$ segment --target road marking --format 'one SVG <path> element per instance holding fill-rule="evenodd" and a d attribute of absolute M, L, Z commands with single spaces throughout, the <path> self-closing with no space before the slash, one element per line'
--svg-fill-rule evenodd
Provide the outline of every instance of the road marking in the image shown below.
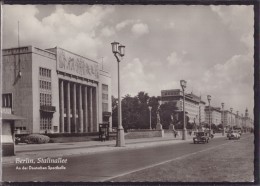
<path fill-rule="evenodd" d="M 230 143 L 232 143 L 235 141 L 233 140 L 234 141 L 229 141 L 223 144 L 218 145 L 216 146 L 210 147 L 206 149 L 199 151 L 194 152 L 189 154 L 183 155 L 179 157 L 172 159 L 168 160 L 158 163 L 141 168 L 126 172 L 127 173 L 118 174 L 120 175 L 113 176 L 107 179 L 99 180 L 102 182 L 108 181 L 115 178 L 127 175 L 128 174 L 129 174 L 140 171 L 160 165 L 171 162 L 177 160 L 185 158 L 189 156 L 197 154 L 203 152 L 213 149 L 217 148 L 221 146 L 226 145 Z M 242 140 L 249 138 L 250 136 L 245 138 L 239 139 Z"/>

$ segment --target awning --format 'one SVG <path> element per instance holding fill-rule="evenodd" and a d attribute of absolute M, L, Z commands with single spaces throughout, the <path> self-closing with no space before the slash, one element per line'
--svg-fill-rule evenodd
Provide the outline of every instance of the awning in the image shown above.
<path fill-rule="evenodd" d="M 23 118 L 23 117 L 11 114 L 8 114 L 2 113 L 2 119 L 5 120 L 23 120 L 27 118 Z"/>

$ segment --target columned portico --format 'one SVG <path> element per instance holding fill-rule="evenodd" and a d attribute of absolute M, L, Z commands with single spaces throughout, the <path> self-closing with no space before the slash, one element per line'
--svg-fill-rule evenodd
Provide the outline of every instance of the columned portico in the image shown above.
<path fill-rule="evenodd" d="M 87 85 L 65 80 L 66 79 L 59 79 L 59 91 L 60 98 L 59 96 L 60 110 L 60 128 L 59 132 L 62 133 L 66 132 L 69 133 L 73 133 L 94 132 L 98 131 L 98 100 L 97 93 L 98 95 L 97 87 Z"/>

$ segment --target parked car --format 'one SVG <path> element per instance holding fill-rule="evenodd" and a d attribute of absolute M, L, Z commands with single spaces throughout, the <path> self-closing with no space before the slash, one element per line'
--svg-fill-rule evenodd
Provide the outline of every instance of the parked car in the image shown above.
<path fill-rule="evenodd" d="M 241 135 L 236 131 L 232 130 L 234 131 L 229 131 L 229 134 L 228 132 L 227 137 L 229 140 L 234 139 L 240 139 Z"/>
<path fill-rule="evenodd" d="M 197 132 L 195 137 L 193 139 L 194 144 L 199 143 L 208 143 L 209 141 L 209 133 L 205 132 Z"/>

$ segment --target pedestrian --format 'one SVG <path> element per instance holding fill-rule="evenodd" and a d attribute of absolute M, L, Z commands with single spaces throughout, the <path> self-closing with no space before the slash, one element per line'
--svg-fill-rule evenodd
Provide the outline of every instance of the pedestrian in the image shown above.
<path fill-rule="evenodd" d="M 104 131 L 102 131 L 101 136 L 101 141 L 104 142 L 106 141 L 106 136 Z"/>
<path fill-rule="evenodd" d="M 176 132 L 178 131 L 174 130 L 174 137 L 176 138 L 178 133 Z"/>

